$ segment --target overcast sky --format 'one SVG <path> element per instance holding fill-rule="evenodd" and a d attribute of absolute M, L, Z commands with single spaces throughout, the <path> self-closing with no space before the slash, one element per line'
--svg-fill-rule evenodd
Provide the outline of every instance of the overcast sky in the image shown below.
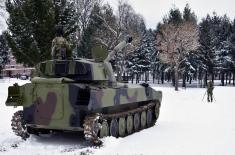
<path fill-rule="evenodd" d="M 197 16 L 199 20 L 203 17 L 205 17 L 207 13 L 212 14 L 213 11 L 216 11 L 218 15 L 222 15 L 227 14 L 231 21 L 235 18 L 235 0 L 127 0 L 129 4 L 131 4 L 137 13 L 139 13 L 143 15 L 145 19 L 147 27 L 150 28 L 156 28 L 157 23 L 161 21 L 164 15 L 166 15 L 169 11 L 174 5 L 182 11 L 186 4 L 188 2 L 190 6 Z M 118 4 L 118 0 L 104 0 L 109 2 L 114 8 L 116 11 Z"/>

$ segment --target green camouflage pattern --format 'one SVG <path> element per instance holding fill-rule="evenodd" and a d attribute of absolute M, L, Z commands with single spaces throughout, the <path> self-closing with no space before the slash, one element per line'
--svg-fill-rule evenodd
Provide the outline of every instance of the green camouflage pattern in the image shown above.
<path fill-rule="evenodd" d="M 43 62 L 38 65 L 37 66 L 36 76 L 44 77 L 48 78 L 59 77 L 68 77 L 75 80 L 86 81 L 104 81 L 108 80 L 108 76 L 107 72 L 103 63 L 96 62 L 91 60 L 82 59 L 79 59 L 75 60 L 50 60 Z"/>
<path fill-rule="evenodd" d="M 147 101 L 157 100 L 161 103 L 162 94 L 160 91 L 156 91 L 149 87 L 144 87 L 140 85 L 136 85 L 117 83 L 117 86 L 114 88 L 108 87 L 104 87 L 100 88 L 99 85 L 92 84 L 90 85 L 79 83 L 74 83 L 65 78 L 53 78 L 49 79 L 37 77 L 32 79 L 32 83 L 29 83 L 22 86 L 18 86 L 16 85 L 9 88 L 15 88 L 19 89 L 17 97 L 22 102 L 13 102 L 7 101 L 6 104 L 8 106 L 23 106 L 24 110 L 24 119 L 28 125 L 35 128 L 54 129 L 68 130 L 77 131 L 82 130 L 82 126 L 84 117 L 88 114 L 98 112 L 109 113 L 109 107 L 116 107 L 117 112 L 122 109 L 122 105 L 127 105 L 133 103 L 139 103 Z M 10 93 L 8 99 L 13 98 Z"/>

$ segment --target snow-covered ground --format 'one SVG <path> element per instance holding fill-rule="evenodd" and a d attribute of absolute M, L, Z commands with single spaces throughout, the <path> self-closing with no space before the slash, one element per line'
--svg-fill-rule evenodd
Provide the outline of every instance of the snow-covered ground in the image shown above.
<path fill-rule="evenodd" d="M 117 138 L 109 137 L 105 138 L 103 146 L 99 148 L 89 146 L 87 142 L 83 139 L 81 134 L 57 134 L 45 137 L 41 137 L 31 136 L 27 141 L 23 141 L 12 133 L 10 125 L 11 116 L 17 109 L 5 106 L 5 102 L 7 95 L 7 87 L 15 82 L 17 80 L 7 79 L 3 80 L 0 80 L 0 154 L 45 155 L 60 154 L 77 155 L 83 153 L 99 155 L 235 155 L 235 106 L 234 101 L 235 87 L 215 87 L 214 93 L 216 101 L 212 103 L 207 103 L 205 97 L 202 103 L 202 99 L 206 89 L 200 88 L 193 88 L 181 89 L 177 93 L 173 88 L 167 87 L 159 87 L 155 86 L 155 88 L 163 91 L 163 97 L 160 116 L 156 125 L 151 128 L 147 129 L 124 138 Z M 22 84 L 27 81 L 17 81 Z"/>

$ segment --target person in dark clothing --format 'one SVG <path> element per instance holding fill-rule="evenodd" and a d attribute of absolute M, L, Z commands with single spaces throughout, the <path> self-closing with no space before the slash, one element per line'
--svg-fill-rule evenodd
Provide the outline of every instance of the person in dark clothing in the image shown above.
<path fill-rule="evenodd" d="M 52 51 L 51 53 L 52 59 L 64 59 L 71 58 L 72 55 L 69 43 L 68 42 L 63 36 L 64 35 L 63 28 L 62 26 L 57 26 L 56 31 L 56 37 L 53 39 L 52 44 Z"/>
<path fill-rule="evenodd" d="M 207 89 L 207 98 L 208 102 L 213 102 L 213 93 L 214 85 L 212 81 L 211 80 L 208 82 Z"/>

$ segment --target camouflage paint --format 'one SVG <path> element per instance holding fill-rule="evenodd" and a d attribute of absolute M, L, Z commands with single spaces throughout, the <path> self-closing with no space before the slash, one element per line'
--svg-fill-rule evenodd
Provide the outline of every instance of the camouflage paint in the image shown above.
<path fill-rule="evenodd" d="M 92 60 L 80 59 L 75 60 L 69 60 L 65 61 L 61 60 L 51 60 L 43 62 L 37 66 L 37 77 L 32 78 L 31 82 L 22 86 L 13 86 L 9 92 L 8 99 L 5 105 L 12 106 L 23 106 L 23 116 L 26 121 L 28 126 L 35 128 L 40 128 L 77 131 L 78 130 L 82 130 L 83 121 L 85 116 L 94 111 L 105 108 L 111 108 L 115 106 L 119 106 L 141 102 L 145 101 L 158 100 L 161 102 L 162 94 L 160 91 L 156 91 L 149 87 L 144 87 L 140 85 L 125 84 L 119 83 L 113 81 L 112 85 L 108 84 L 110 78 L 105 67 L 104 63 L 94 62 Z M 58 64 L 59 68 L 56 68 Z"/>
<path fill-rule="evenodd" d="M 103 63 L 96 62 L 92 62 L 84 59 L 79 59 L 75 60 L 51 60 L 40 63 L 36 68 L 37 68 L 37 72 L 36 76 L 49 77 L 68 77 L 75 80 L 88 81 L 92 81 L 90 80 L 97 81 L 104 81 L 109 79 L 105 73 L 106 73 Z"/>

